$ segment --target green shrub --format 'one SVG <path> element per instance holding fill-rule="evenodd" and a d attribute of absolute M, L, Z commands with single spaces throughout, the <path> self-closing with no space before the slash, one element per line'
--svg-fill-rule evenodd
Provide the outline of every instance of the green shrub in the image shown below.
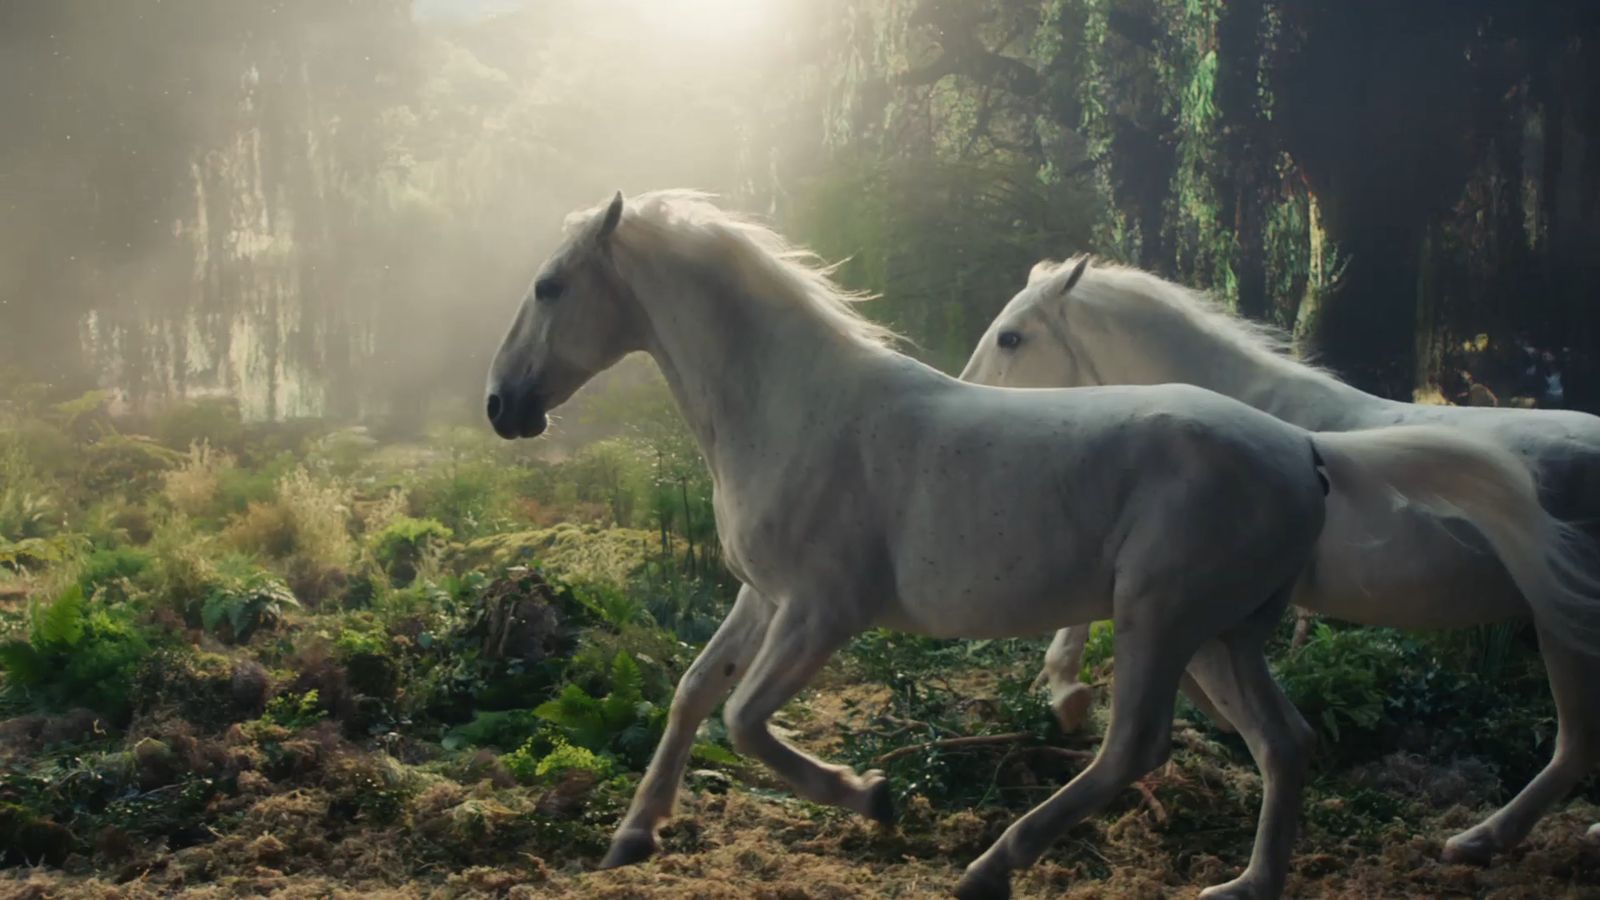
<path fill-rule="evenodd" d="M 82 469 L 77 482 L 77 488 L 87 496 L 96 498 L 115 495 L 130 498 L 141 497 L 151 492 L 167 472 L 183 463 L 185 456 L 144 437 L 110 434 L 84 448 Z"/>
<path fill-rule="evenodd" d="M 596 752 L 610 753 L 631 767 L 643 766 L 659 737 L 665 718 L 665 710 L 643 697 L 643 676 L 637 664 L 627 652 L 619 652 L 612 664 L 610 691 L 603 697 L 594 697 L 576 684 L 568 684 L 556 698 L 537 707 L 534 712 L 539 717 L 561 728 L 566 738 L 571 744 Z"/>
<path fill-rule="evenodd" d="M 265 572 L 255 569 L 246 561 L 233 559 L 228 568 L 209 588 L 200 609 L 201 626 L 233 643 L 245 643 L 259 629 L 271 629 L 281 622 L 286 612 L 300 606 L 293 594 L 281 580 Z"/>
<path fill-rule="evenodd" d="M 1404 686 L 1407 668 L 1413 664 L 1417 647 L 1390 630 L 1361 628 L 1335 629 L 1321 622 L 1304 645 L 1279 662 L 1277 675 L 1284 691 L 1304 716 L 1337 743 L 1344 731 L 1374 732 L 1383 720 L 1389 694 Z"/>
<path fill-rule="evenodd" d="M 323 720 L 327 715 L 317 690 L 313 689 L 301 694 L 286 693 L 273 698 L 269 702 L 259 722 L 265 724 L 273 725 L 293 731 L 309 727 Z"/>
<path fill-rule="evenodd" d="M 524 709 L 477 712 L 470 721 L 451 729 L 442 741 L 444 748 L 454 750 L 468 747 L 523 748 L 537 736 L 549 734 L 552 726 L 532 710 Z M 553 739 L 545 736 L 545 742 L 553 745 Z"/>
<path fill-rule="evenodd" d="M 578 770 L 590 772 L 600 778 L 610 776 L 613 765 L 605 758 L 597 755 L 589 749 L 557 739 L 547 752 L 540 753 L 535 742 L 526 743 L 516 751 L 500 758 L 509 773 L 519 781 L 525 784 L 551 780 L 567 771 Z"/>
<path fill-rule="evenodd" d="M 170 405 L 159 411 L 150 422 L 151 432 L 167 447 L 183 448 L 202 442 L 223 450 L 236 451 L 243 449 L 246 433 L 237 401 L 231 398 L 203 398 Z"/>
<path fill-rule="evenodd" d="M 452 537 L 452 531 L 442 523 L 434 519 L 421 519 L 402 517 L 391 522 L 374 535 L 371 541 L 374 555 L 379 565 L 395 586 L 405 586 L 416 578 L 419 567 L 426 558 L 442 549 Z"/>
<path fill-rule="evenodd" d="M 245 512 L 252 503 L 265 503 L 277 498 L 279 482 L 295 468 L 297 463 L 293 455 L 285 453 L 279 455 L 263 465 L 253 468 L 235 467 L 219 471 L 216 502 L 222 514 L 237 514 Z"/>
<path fill-rule="evenodd" d="M 214 449 L 204 441 L 189 446 L 187 457 L 175 468 L 165 473 L 162 479 L 162 492 L 170 505 L 182 514 L 197 518 L 211 516 L 217 512 L 217 503 L 223 476 L 235 467 L 234 458 L 229 454 Z"/>
<path fill-rule="evenodd" d="M 0 671 L 5 677 L 4 688 L 7 693 L 20 693 L 37 706 L 54 710 L 72 706 L 86 707 L 120 720 L 130 712 L 130 693 L 139 667 L 151 646 L 124 606 L 109 606 L 90 602 L 76 583 L 48 603 L 35 603 L 30 610 L 27 637 L 0 644 Z"/>
<path fill-rule="evenodd" d="M 154 555 L 146 549 L 131 547 L 94 550 L 86 559 L 77 582 L 86 596 L 94 596 L 96 592 L 103 589 L 116 591 L 124 600 L 127 595 L 126 585 L 137 581 L 150 572 L 154 564 Z"/>

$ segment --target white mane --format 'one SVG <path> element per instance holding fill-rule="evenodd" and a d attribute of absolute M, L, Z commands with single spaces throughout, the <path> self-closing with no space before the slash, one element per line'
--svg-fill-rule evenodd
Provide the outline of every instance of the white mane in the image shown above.
<path fill-rule="evenodd" d="M 1137 268 L 1092 259 L 1074 292 L 1093 292 L 1107 296 L 1106 311 L 1111 314 L 1135 308 L 1145 312 L 1155 311 L 1162 321 L 1177 325 L 1247 357 L 1277 365 L 1298 367 L 1337 381 L 1337 376 L 1309 362 L 1297 354 L 1290 337 L 1282 329 L 1245 318 L 1221 306 L 1212 297 Z M 1065 273 L 1077 262 L 1077 257 L 1057 267 L 1056 272 Z"/>
<path fill-rule="evenodd" d="M 848 338 L 872 347 L 889 347 L 900 339 L 893 330 L 862 315 L 853 305 L 874 297 L 840 288 L 831 278 L 838 265 L 826 263 L 811 251 L 795 245 L 769 227 L 718 208 L 708 194 L 686 190 L 668 190 L 645 193 L 632 198 L 625 208 L 626 229 L 619 229 L 615 240 L 636 248 L 648 245 L 665 246 L 724 271 L 732 272 L 736 282 L 765 297 L 809 307 Z"/>

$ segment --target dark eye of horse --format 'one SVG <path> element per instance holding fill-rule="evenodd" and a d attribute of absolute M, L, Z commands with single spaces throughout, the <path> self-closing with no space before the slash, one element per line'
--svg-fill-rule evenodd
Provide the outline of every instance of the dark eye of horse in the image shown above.
<path fill-rule="evenodd" d="M 564 285 L 558 280 L 554 278 L 543 278 L 536 282 L 534 291 L 536 299 L 546 301 L 558 299 L 564 290 Z"/>
<path fill-rule="evenodd" d="M 1021 343 L 1022 337 L 1019 332 L 1011 331 L 1000 332 L 997 338 L 998 346 L 1003 349 L 1013 349 Z"/>

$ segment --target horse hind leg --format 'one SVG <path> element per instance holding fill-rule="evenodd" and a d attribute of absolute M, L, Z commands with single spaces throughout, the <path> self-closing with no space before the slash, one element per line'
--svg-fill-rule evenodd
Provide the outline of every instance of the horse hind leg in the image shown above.
<path fill-rule="evenodd" d="M 1140 621 L 1136 628 L 1119 613 L 1114 640 L 1114 665 L 1117 674 L 1112 686 L 1112 716 L 1099 752 L 1083 771 L 1047 800 L 1014 822 L 986 852 L 970 865 L 957 886 L 956 895 L 964 900 L 996 900 L 1010 896 L 1010 874 L 1033 863 L 1065 829 L 1083 819 L 1140 777 L 1163 764 L 1169 758 L 1172 719 L 1179 677 L 1194 648 L 1188 637 L 1189 631 L 1170 621 Z M 1151 616 L 1153 606 L 1140 613 Z"/>
<path fill-rule="evenodd" d="M 1280 896 L 1287 879 L 1303 789 L 1315 734 L 1272 678 L 1263 650 L 1265 632 L 1240 631 L 1204 646 L 1190 663 L 1189 671 L 1237 726 L 1263 778 L 1263 796 L 1253 852 L 1248 866 L 1238 879 L 1202 891 L 1202 898 L 1270 898 Z"/>
<path fill-rule="evenodd" d="M 1442 856 L 1449 862 L 1486 864 L 1496 852 L 1506 851 L 1524 839 L 1545 812 L 1574 789 L 1600 760 L 1600 702 L 1592 687 L 1600 681 L 1600 660 L 1587 656 L 1540 628 L 1538 634 L 1558 714 L 1558 732 L 1554 754 L 1550 763 L 1506 805 L 1479 824 L 1447 840 Z M 1600 824 L 1589 829 L 1589 837 L 1600 838 Z"/>
<path fill-rule="evenodd" d="M 1042 682 L 1049 687 L 1050 707 L 1063 733 L 1072 734 L 1081 729 L 1088 719 L 1095 698 L 1092 688 L 1080 680 L 1083 654 L 1093 626 L 1086 624 L 1059 629 L 1046 653 L 1044 664 L 1035 682 L 1035 688 Z M 1185 672 L 1180 682 L 1180 689 L 1186 698 L 1222 732 L 1233 733 L 1234 727 L 1195 681 Z"/>
<path fill-rule="evenodd" d="M 1063 733 L 1069 734 L 1076 733 L 1086 723 L 1093 705 L 1094 696 L 1091 688 L 1080 681 L 1081 666 L 1087 640 L 1091 633 L 1091 625 L 1085 624 L 1061 629 L 1056 633 L 1046 653 L 1043 667 L 1037 680 L 1047 684 L 1050 697 L 1050 707 Z"/>

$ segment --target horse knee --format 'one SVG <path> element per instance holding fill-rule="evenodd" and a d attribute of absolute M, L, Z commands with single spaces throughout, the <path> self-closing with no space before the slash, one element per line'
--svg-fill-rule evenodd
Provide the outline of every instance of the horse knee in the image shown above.
<path fill-rule="evenodd" d="M 1131 782 L 1143 777 L 1166 764 L 1171 756 L 1171 738 L 1152 739 L 1123 743 L 1116 747 L 1106 747 L 1101 754 L 1102 762 L 1108 772 L 1115 780 Z"/>

